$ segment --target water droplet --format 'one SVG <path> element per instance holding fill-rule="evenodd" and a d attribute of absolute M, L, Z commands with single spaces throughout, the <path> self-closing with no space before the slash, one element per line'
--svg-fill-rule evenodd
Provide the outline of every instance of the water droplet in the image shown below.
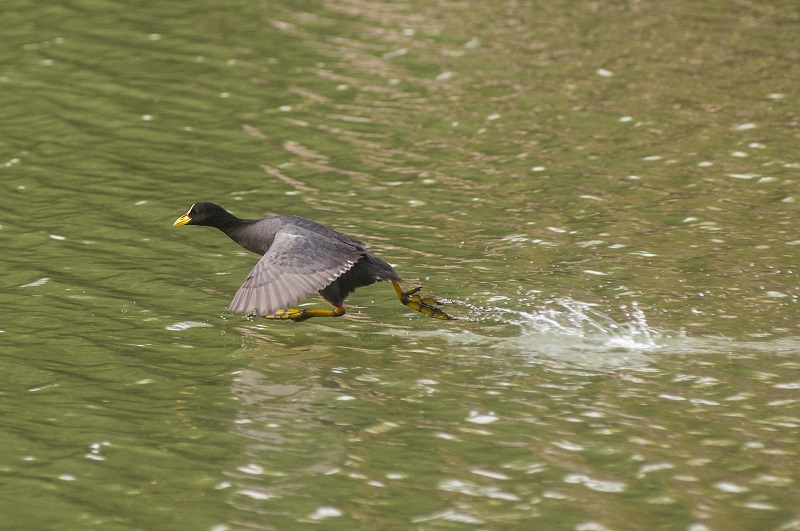
<path fill-rule="evenodd" d="M 43 285 L 49 281 L 49 277 L 45 277 L 30 283 L 25 284 L 19 287 L 37 287 Z"/>
<path fill-rule="evenodd" d="M 251 463 L 238 468 L 239 471 L 247 474 L 256 475 L 260 475 L 264 473 L 264 468 L 259 465 Z"/>
<path fill-rule="evenodd" d="M 480 414 L 476 411 L 471 411 L 466 421 L 477 424 L 489 424 L 499 420 L 495 413 L 491 412 L 484 414 Z"/>
<path fill-rule="evenodd" d="M 319 520 L 327 518 L 338 517 L 343 515 L 342 511 L 335 507 L 331 506 L 319 506 L 309 517 L 314 520 Z"/>

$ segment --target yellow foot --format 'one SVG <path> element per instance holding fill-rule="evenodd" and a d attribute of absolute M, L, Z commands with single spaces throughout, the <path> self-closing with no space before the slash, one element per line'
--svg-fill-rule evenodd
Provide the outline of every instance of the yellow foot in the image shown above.
<path fill-rule="evenodd" d="M 454 318 L 446 313 L 438 307 L 443 301 L 430 297 L 423 297 L 416 295 L 422 288 L 418 286 L 405 292 L 396 281 L 391 281 L 401 303 L 416 311 L 433 318 L 444 320 L 453 320 Z"/>
<path fill-rule="evenodd" d="M 304 321 L 313 317 L 339 317 L 345 314 L 345 310 L 343 306 L 341 306 L 333 310 L 299 309 L 290 308 L 285 310 L 279 310 L 272 314 L 264 315 L 265 318 L 270 319 L 291 320 L 297 322 Z"/>

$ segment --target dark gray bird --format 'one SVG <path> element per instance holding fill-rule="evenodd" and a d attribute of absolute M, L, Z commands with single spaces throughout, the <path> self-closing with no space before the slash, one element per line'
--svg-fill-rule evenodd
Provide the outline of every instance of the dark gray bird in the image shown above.
<path fill-rule="evenodd" d="M 390 265 L 367 250 L 365 244 L 309 219 L 290 215 L 279 215 L 256 220 L 244 220 L 238 218 L 220 206 L 209 202 L 198 202 L 174 222 L 174 226 L 199 225 L 216 227 L 244 248 L 262 256 L 234 297 L 228 309 L 232 313 L 261 316 L 266 318 L 302 321 L 312 317 L 338 317 L 345 314 L 344 301 L 355 289 L 381 281 L 391 281 L 400 301 L 408 307 L 434 318 L 447 320 L 454 319 L 438 307 L 441 301 L 417 295 L 420 286 L 404 292 L 399 283 L 402 279 Z M 290 307 L 316 290 L 335 310 L 295 309 Z"/>

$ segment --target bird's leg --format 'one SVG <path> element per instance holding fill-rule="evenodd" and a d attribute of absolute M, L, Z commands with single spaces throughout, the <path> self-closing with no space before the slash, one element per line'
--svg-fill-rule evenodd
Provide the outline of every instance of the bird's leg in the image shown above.
<path fill-rule="evenodd" d="M 455 319 L 446 313 L 438 307 L 442 301 L 429 297 L 422 297 L 415 294 L 421 290 L 419 286 L 404 292 L 398 282 L 393 280 L 392 283 L 394 288 L 401 303 L 423 314 L 437 319 L 450 320 Z"/>
<path fill-rule="evenodd" d="M 279 310 L 272 314 L 265 315 L 264 318 L 271 319 L 291 320 L 297 322 L 303 321 L 315 317 L 340 317 L 346 313 L 343 305 L 331 310 L 307 309 L 297 309 L 291 308 L 284 310 Z"/>

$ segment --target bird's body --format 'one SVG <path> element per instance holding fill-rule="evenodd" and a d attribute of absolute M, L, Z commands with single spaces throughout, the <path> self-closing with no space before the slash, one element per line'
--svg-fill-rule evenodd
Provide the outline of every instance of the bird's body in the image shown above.
<path fill-rule="evenodd" d="M 257 264 L 234 298 L 229 308 L 230 312 L 263 316 L 289 307 L 312 291 L 318 291 L 323 298 L 335 307 L 340 307 L 353 290 L 381 281 L 402 280 L 389 264 L 366 250 L 365 244 L 309 219 L 296 216 L 280 215 L 257 220 L 241 220 L 242 224 L 220 229 L 246 249 L 266 257 Z"/>
<path fill-rule="evenodd" d="M 451 318 L 437 307 L 439 301 L 414 295 L 419 288 L 405 292 L 399 287 L 400 277 L 392 266 L 368 251 L 364 243 L 309 219 L 290 215 L 279 215 L 256 220 L 240 219 L 221 207 L 212 203 L 195 203 L 188 212 L 176 220 L 175 226 L 190 224 L 216 227 L 244 248 L 262 256 L 234 297 L 229 307 L 229 312 L 258 316 L 302 320 L 316 316 L 339 316 L 345 313 L 343 302 L 354 290 L 380 281 L 391 281 L 402 303 L 427 315 L 442 319 Z M 316 290 L 336 310 L 294 310 L 289 307 Z"/>

